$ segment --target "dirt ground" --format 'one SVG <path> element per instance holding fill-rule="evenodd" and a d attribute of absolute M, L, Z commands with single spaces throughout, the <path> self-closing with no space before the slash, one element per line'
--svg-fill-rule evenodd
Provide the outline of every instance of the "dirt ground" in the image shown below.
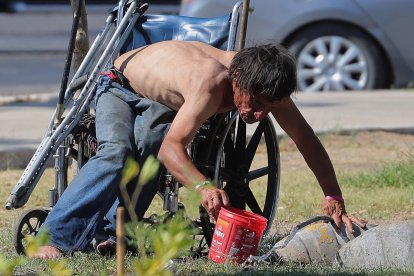
<path fill-rule="evenodd" d="M 414 134 L 403 134 L 381 131 L 374 132 L 358 132 L 350 135 L 326 134 L 319 135 L 320 140 L 327 150 L 336 170 L 360 172 L 372 169 L 379 168 L 388 163 L 403 160 L 409 156 L 413 157 L 414 153 Z M 281 160 L 284 170 L 302 170 L 307 165 L 304 161 L 293 142 L 287 138 L 282 138 L 279 144 L 281 153 Z"/>

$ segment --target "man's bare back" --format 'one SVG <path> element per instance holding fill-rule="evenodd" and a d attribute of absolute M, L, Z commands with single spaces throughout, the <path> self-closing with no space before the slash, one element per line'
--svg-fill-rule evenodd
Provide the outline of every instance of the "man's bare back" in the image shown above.
<path fill-rule="evenodd" d="M 192 97 L 199 98 L 199 93 L 204 93 L 207 91 L 213 92 L 222 98 L 226 93 L 231 94 L 231 85 L 227 75 L 227 71 L 235 52 L 228 52 L 220 50 L 206 44 L 198 42 L 164 41 L 126 53 L 117 58 L 114 64 L 116 68 L 123 72 L 125 76 L 129 81 L 132 88 L 138 93 L 147 98 L 163 104 L 175 110 L 179 110 L 185 101 Z M 230 107 L 223 103 L 221 107 L 225 110 L 218 110 L 223 112 L 228 110 Z"/>

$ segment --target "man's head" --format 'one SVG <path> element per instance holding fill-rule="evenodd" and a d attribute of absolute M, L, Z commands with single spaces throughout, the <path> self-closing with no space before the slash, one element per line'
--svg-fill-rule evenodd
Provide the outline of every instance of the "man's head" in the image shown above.
<path fill-rule="evenodd" d="M 234 78 L 241 90 L 256 95 L 262 95 L 272 100 L 280 100 L 288 97 L 296 90 L 296 67 L 295 58 L 282 46 L 274 44 L 267 44 L 243 49 L 236 54 L 233 59 L 229 69 L 230 80 Z"/>
<path fill-rule="evenodd" d="M 274 102 L 289 98 L 296 88 L 296 69 L 295 58 L 282 46 L 270 44 L 257 46 L 243 49 L 234 56 L 229 69 L 229 76 L 233 85 L 234 99 L 235 103 L 238 108 L 243 119 L 248 123 L 263 119 L 269 111 L 266 106 Z M 261 114 L 252 114 L 257 111 Z"/>

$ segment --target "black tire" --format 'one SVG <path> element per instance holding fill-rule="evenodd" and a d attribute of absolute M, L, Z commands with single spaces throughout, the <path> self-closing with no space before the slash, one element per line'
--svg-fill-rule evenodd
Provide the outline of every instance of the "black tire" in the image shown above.
<path fill-rule="evenodd" d="M 388 62 L 377 44 L 369 35 L 355 27 L 339 23 L 321 23 L 306 28 L 302 30 L 287 41 L 289 49 L 297 58 L 298 78 L 298 90 L 305 91 L 333 91 L 379 89 L 389 87 L 390 82 L 390 78 L 388 78 L 387 67 Z M 345 54 L 346 50 L 356 54 L 347 60 Z M 340 46 L 336 48 L 332 47 L 333 43 Z"/>
<path fill-rule="evenodd" d="M 229 197 L 231 207 L 248 210 L 261 215 L 268 219 L 268 223 L 263 235 L 266 235 L 271 228 L 276 212 L 277 203 L 279 194 L 280 178 L 280 171 L 279 152 L 276 133 L 270 118 L 268 117 L 259 123 L 251 139 L 247 142 L 246 131 L 246 124 L 240 119 L 236 112 L 227 122 L 221 135 L 212 158 L 214 161 L 214 172 L 212 175 L 217 187 L 225 190 Z M 251 167 L 255 153 L 262 139 L 264 139 L 267 153 L 267 164 L 259 168 L 253 169 Z M 214 229 L 214 225 L 210 223 L 208 216 L 204 208 L 200 208 L 200 219 L 204 235 L 208 244 L 211 244 Z M 257 197 L 258 193 L 264 193 L 263 201 L 258 202 Z M 254 180 L 262 177 L 267 177 L 265 183 Z"/>
<path fill-rule="evenodd" d="M 18 254 L 25 254 L 25 250 L 27 246 L 25 242 L 25 237 L 28 235 L 36 235 L 38 232 L 40 227 L 46 219 L 48 215 L 49 211 L 45 209 L 31 209 L 22 214 L 16 224 L 14 230 L 14 237 L 13 237 L 15 249 Z"/>

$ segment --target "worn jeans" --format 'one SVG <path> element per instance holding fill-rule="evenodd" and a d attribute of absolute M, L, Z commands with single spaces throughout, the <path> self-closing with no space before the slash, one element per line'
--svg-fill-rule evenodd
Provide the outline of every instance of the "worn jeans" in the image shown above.
<path fill-rule="evenodd" d="M 54 246 L 65 252 L 69 252 L 86 249 L 98 231 L 103 228 L 103 218 L 118 200 L 122 202 L 119 186 L 125 161 L 128 156 L 133 156 L 141 166 L 149 155 L 156 156 L 164 137 L 170 126 L 175 114 L 173 110 L 161 104 L 144 98 L 124 88 L 104 75 L 100 81 L 95 97 L 96 111 L 96 130 L 98 146 L 96 155 L 88 161 L 75 177 L 51 211 L 43 225 L 41 231 L 47 229 L 51 235 L 50 245 Z M 138 200 L 136 211 L 138 218 L 143 217 L 158 189 L 158 176 L 152 181 L 144 186 Z M 133 180 L 128 186 L 131 194 L 137 182 Z M 114 212 L 109 212 L 112 218 Z"/>

